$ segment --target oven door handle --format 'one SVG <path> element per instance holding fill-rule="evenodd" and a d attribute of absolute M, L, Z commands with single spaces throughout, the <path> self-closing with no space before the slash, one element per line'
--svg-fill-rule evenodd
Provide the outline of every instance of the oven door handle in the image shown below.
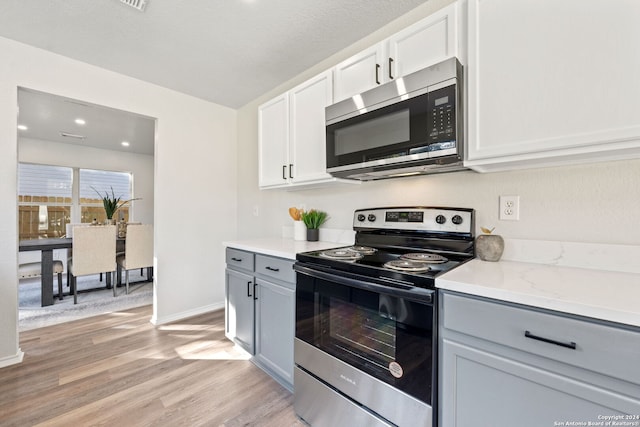
<path fill-rule="evenodd" d="M 323 271 L 316 268 L 312 268 L 296 263 L 293 270 L 311 277 L 336 283 L 342 285 L 403 298 L 413 300 L 421 303 L 432 304 L 434 300 L 435 290 L 427 289 L 399 283 L 383 278 L 379 278 L 389 283 L 388 285 L 384 285 L 372 282 L 365 276 L 357 276 L 360 278 L 354 278 L 343 275 L 339 275 Z"/>

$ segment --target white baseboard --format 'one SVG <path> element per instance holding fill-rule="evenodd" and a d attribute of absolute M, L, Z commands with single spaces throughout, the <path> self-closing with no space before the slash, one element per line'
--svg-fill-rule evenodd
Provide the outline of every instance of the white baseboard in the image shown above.
<path fill-rule="evenodd" d="M 23 361 L 24 353 L 19 348 L 17 352 L 15 355 L 3 358 L 0 359 L 0 368 L 1 368 L 21 363 Z"/>
<path fill-rule="evenodd" d="M 174 314 L 160 318 L 152 316 L 150 322 L 155 325 L 161 325 L 191 317 L 202 314 L 221 309 L 225 307 L 224 301 L 218 303 L 212 304 L 194 309 Z"/>

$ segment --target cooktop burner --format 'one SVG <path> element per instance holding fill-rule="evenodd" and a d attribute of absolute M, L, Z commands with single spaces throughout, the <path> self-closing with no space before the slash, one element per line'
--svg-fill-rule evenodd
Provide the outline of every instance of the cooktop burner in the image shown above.
<path fill-rule="evenodd" d="M 408 253 L 401 256 L 400 258 L 404 260 L 408 260 L 416 262 L 425 263 L 445 263 L 449 260 L 445 257 L 440 255 L 429 253 Z"/>
<path fill-rule="evenodd" d="M 432 268 L 426 263 L 407 260 L 401 259 L 385 262 L 382 267 L 393 269 L 392 270 L 404 271 L 418 273 L 429 271 Z"/>
<path fill-rule="evenodd" d="M 369 255 L 374 254 L 377 250 L 377 249 L 365 246 L 357 245 L 355 245 L 347 249 L 353 251 L 360 253 L 364 255 Z"/>
<path fill-rule="evenodd" d="M 358 252 L 351 250 L 351 248 L 340 248 L 336 249 L 327 250 L 320 252 L 320 256 L 326 257 L 326 258 L 338 260 L 343 261 L 354 261 L 363 258 L 364 255 Z"/>

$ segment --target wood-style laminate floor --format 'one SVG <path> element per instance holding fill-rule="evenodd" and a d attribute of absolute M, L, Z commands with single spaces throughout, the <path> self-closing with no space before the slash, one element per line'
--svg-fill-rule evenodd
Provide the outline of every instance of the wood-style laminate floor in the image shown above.
<path fill-rule="evenodd" d="M 218 311 L 157 327 L 150 323 L 151 305 L 20 333 L 20 345 L 25 354 L 23 363 L 0 369 L 0 426 L 230 426 L 305 426 L 295 415 L 292 406 L 293 398 L 290 393 L 249 361 L 224 335 L 224 310 Z"/>

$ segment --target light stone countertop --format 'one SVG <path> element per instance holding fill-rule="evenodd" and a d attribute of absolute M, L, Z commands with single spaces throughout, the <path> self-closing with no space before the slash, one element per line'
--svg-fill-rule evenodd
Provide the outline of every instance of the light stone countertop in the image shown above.
<path fill-rule="evenodd" d="M 343 243 L 319 241 L 318 242 L 298 241 L 288 238 L 261 238 L 223 242 L 226 247 L 228 247 L 258 253 L 293 260 L 295 260 L 297 253 L 327 249 L 345 246 L 348 244 Z"/>
<path fill-rule="evenodd" d="M 603 320 L 640 327 L 640 273 L 634 270 L 639 248 L 630 246 L 606 247 L 604 252 L 601 245 L 570 244 L 566 243 L 510 240 L 508 247 L 520 257 L 538 262 L 523 262 L 519 260 L 504 260 L 497 262 L 488 262 L 474 259 L 436 278 L 436 288 L 453 291 Z M 332 242 L 326 241 L 312 242 L 274 237 L 223 242 L 228 247 L 294 260 L 297 253 L 347 246 L 350 242 Z M 578 263 L 570 257 L 574 256 L 582 264 L 594 266 L 594 261 L 601 260 L 606 253 L 611 256 L 605 258 L 608 264 L 621 271 L 609 271 L 598 269 L 601 265 L 595 263 L 596 269 L 563 264 Z M 540 254 L 553 254 L 553 260 L 540 259 Z M 505 252 L 512 259 L 518 256 Z M 630 263 L 630 257 L 635 260 Z"/>
<path fill-rule="evenodd" d="M 567 313 L 640 327 L 640 274 L 636 273 L 598 270 L 592 269 L 511 261 L 488 262 L 474 259 L 436 278 L 436 286 L 440 289 L 448 290 Z"/>

